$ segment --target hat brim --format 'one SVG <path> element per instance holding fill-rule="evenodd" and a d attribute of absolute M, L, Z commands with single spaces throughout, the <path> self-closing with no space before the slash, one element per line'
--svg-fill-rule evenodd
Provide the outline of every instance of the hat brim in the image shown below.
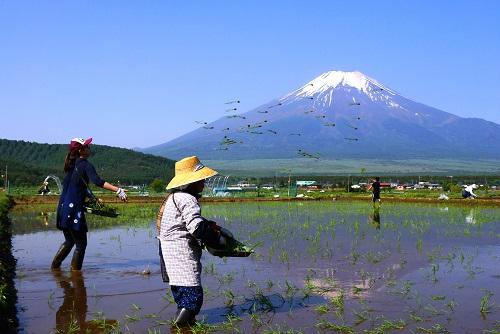
<path fill-rule="evenodd" d="M 208 167 L 204 166 L 203 168 L 197 171 L 184 175 L 175 176 L 169 183 L 166 188 L 167 190 L 180 187 L 186 185 L 202 180 L 209 178 L 218 174 L 218 172 Z"/>
<path fill-rule="evenodd" d="M 85 146 L 89 145 L 92 141 L 93 138 L 92 137 L 87 139 L 84 141 L 84 142 L 83 146 Z"/>

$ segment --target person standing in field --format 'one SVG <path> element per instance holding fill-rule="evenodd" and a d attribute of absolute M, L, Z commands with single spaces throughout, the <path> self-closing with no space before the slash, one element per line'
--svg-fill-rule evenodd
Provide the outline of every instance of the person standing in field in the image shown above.
<path fill-rule="evenodd" d="M 166 188 L 171 191 L 161 206 L 157 216 L 158 238 L 160 242 L 160 258 L 162 269 L 162 276 L 164 281 L 169 282 L 172 294 L 177 305 L 177 313 L 174 320 L 175 325 L 181 327 L 195 324 L 195 317 L 199 312 L 203 303 L 203 289 L 201 283 L 201 259 L 203 243 L 212 247 L 223 248 L 226 244 L 226 238 L 232 237 L 228 231 L 218 226 L 215 222 L 207 220 L 201 216 L 201 209 L 198 201 L 204 188 L 205 179 L 217 175 L 217 171 L 204 166 L 195 155 L 176 162 L 175 167 L 175 175 Z"/>
<path fill-rule="evenodd" d="M 381 204 L 379 203 L 381 202 L 380 193 L 380 179 L 378 176 L 374 179 L 376 180 L 370 180 L 373 182 L 369 185 L 368 190 L 372 190 L 372 200 L 374 204 L 377 203 Z"/>
<path fill-rule="evenodd" d="M 56 225 L 59 230 L 62 230 L 65 240 L 55 255 L 51 265 L 51 269 L 59 269 L 63 261 L 70 253 L 72 248 L 76 245 L 71 262 L 71 270 L 81 270 L 85 254 L 87 243 L 87 233 L 88 229 L 86 223 L 84 203 L 85 199 L 89 194 L 88 185 L 89 181 L 100 187 L 114 192 L 122 201 L 126 201 L 127 196 L 124 190 L 109 183 L 101 179 L 97 173 L 94 167 L 87 159 L 90 155 L 90 145 L 92 138 L 85 139 L 79 138 L 75 138 L 70 141 L 69 149 L 64 162 L 64 171 L 66 175 L 63 180 L 63 188 L 58 205 L 57 210 Z"/>

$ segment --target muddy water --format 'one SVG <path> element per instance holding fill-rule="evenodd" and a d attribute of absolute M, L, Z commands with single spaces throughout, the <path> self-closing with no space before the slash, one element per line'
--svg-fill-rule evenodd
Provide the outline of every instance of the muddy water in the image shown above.
<path fill-rule="evenodd" d="M 204 269 L 202 279 L 205 292 L 205 301 L 200 315 L 198 329 L 218 333 L 286 333 L 322 333 L 339 331 L 422 332 L 480 333 L 486 330 L 500 330 L 500 208 L 465 208 L 441 205 L 385 204 L 377 212 L 367 203 L 321 202 L 288 203 L 233 203 L 204 205 L 203 214 L 231 230 L 239 240 L 255 246 L 256 253 L 248 258 L 216 258 L 205 252 L 202 259 Z M 17 281 L 19 316 L 23 333 L 100 333 L 104 322 L 115 326 L 115 332 L 132 333 L 170 333 L 170 322 L 176 310 L 168 286 L 161 282 L 153 220 L 156 206 L 128 206 L 117 220 L 89 215 L 90 229 L 83 274 L 70 274 L 68 257 L 61 272 L 49 271 L 52 258 L 63 238 L 61 233 L 55 229 L 53 208 L 45 206 L 16 209 L 11 215 L 14 228 L 14 254 L 18 261 Z"/>

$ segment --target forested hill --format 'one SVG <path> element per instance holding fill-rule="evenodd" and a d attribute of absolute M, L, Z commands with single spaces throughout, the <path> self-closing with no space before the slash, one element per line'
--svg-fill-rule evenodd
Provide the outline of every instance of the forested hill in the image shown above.
<path fill-rule="evenodd" d="M 34 184 L 40 184 L 47 174 L 54 174 L 62 178 L 64 176 L 63 169 L 64 159 L 68 149 L 68 144 L 46 144 L 14 140 L 0 139 L 0 169 L 4 175 L 6 164 L 8 168 L 8 173 L 11 186 Z M 133 151 L 128 149 L 91 144 L 92 155 L 89 159 L 95 167 L 100 176 L 105 180 L 115 184 L 118 180 L 122 184 L 141 184 L 148 183 L 157 178 L 167 181 L 173 176 L 175 162 L 169 159 Z"/>

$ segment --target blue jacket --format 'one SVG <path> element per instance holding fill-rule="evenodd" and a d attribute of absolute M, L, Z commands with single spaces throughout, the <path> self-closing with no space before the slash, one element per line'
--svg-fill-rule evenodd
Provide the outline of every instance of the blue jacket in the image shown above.
<path fill-rule="evenodd" d="M 56 220 L 58 229 L 71 229 L 76 231 L 87 232 L 88 230 L 86 222 L 84 205 L 85 199 L 89 194 L 88 185 L 89 181 L 102 188 L 105 182 L 99 177 L 93 165 L 85 159 L 78 158 L 75 163 L 75 167 L 66 174 L 63 181 L 63 190 L 61 194 L 58 206 Z"/>

